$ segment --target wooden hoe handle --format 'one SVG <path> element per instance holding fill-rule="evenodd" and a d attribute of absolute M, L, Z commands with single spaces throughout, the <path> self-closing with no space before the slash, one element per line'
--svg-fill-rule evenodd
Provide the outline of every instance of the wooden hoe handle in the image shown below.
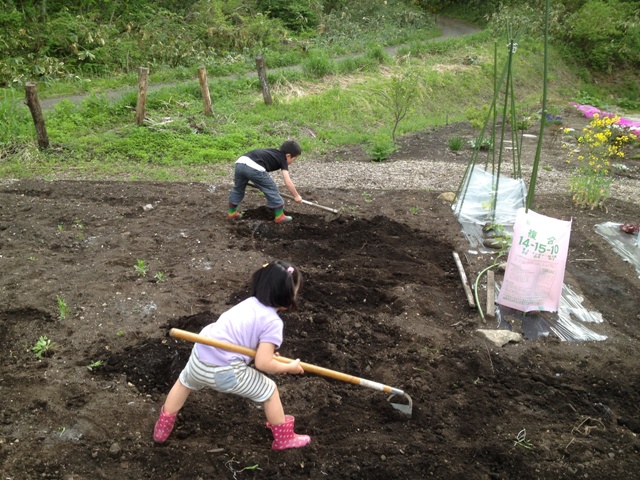
<path fill-rule="evenodd" d="M 311 364 L 299 362 L 304 371 L 331 378 L 345 382 L 370 388 L 388 393 L 404 395 L 403 391 L 392 387 L 375 382 L 350 375 Z M 255 358 L 256 350 L 252 349 L 227 342 L 213 339 L 197 334 L 183 330 L 172 328 L 168 334 L 172 337 L 196 343 L 199 343 L 246 355 Z M 283 363 L 292 363 L 294 360 L 284 357 L 278 355 L 274 355 L 274 359 Z"/>

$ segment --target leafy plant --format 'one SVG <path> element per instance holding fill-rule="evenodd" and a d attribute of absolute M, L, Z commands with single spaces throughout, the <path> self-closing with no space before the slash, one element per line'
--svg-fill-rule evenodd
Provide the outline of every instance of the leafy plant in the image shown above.
<path fill-rule="evenodd" d="M 462 137 L 456 135 L 449 138 L 447 142 L 449 150 L 456 152 L 461 150 L 463 145 L 463 141 Z"/>
<path fill-rule="evenodd" d="M 335 69 L 335 64 L 324 51 L 315 51 L 310 53 L 307 59 L 302 64 L 302 70 L 305 75 L 310 78 L 321 78 L 332 73 Z"/>
<path fill-rule="evenodd" d="M 139 259 L 137 259 L 137 263 L 134 266 L 135 271 L 137 275 L 143 277 L 147 275 L 148 271 L 148 266 L 145 260 Z"/>
<path fill-rule="evenodd" d="M 465 115 L 474 130 L 481 130 L 484 125 L 486 120 L 489 113 L 489 105 L 485 105 L 480 108 L 476 107 L 467 108 Z"/>
<path fill-rule="evenodd" d="M 493 141 L 491 137 L 485 137 L 481 138 L 477 137 L 468 141 L 469 145 L 474 149 L 483 150 L 489 150 L 493 145 Z"/>
<path fill-rule="evenodd" d="M 609 117 L 595 114 L 587 127 L 583 129 L 583 134 L 577 137 L 578 149 L 569 151 L 566 163 L 576 162 L 577 166 L 576 170 L 569 180 L 570 190 L 573 194 L 573 200 L 576 205 L 592 209 L 602 205 L 610 195 L 610 189 L 613 179 L 609 174 L 612 159 L 623 158 L 624 154 L 623 148 L 632 139 L 625 131 L 616 126 L 619 120 L 617 116 Z"/>
<path fill-rule="evenodd" d="M 371 197 L 371 194 L 369 193 L 364 192 L 362 195 L 364 198 L 365 203 L 372 203 L 373 201 Z"/>
<path fill-rule="evenodd" d="M 160 283 L 164 281 L 165 281 L 165 274 L 162 272 L 157 272 L 154 277 L 156 283 Z"/>
<path fill-rule="evenodd" d="M 70 308 L 67 304 L 64 299 L 59 296 L 57 296 L 57 305 L 59 313 L 59 317 L 57 317 L 61 320 L 64 320 L 70 312 Z"/>
<path fill-rule="evenodd" d="M 261 470 L 262 470 L 259 466 L 259 464 L 254 464 L 256 465 L 248 466 L 244 467 L 240 472 L 244 471 Z"/>
<path fill-rule="evenodd" d="M 35 354 L 38 359 L 40 359 L 44 356 L 46 356 L 50 354 L 54 345 L 52 341 L 46 336 L 41 336 L 36 343 L 32 348 L 32 350 Z"/>
<path fill-rule="evenodd" d="M 416 206 L 410 208 L 410 213 L 413 215 L 415 215 L 419 213 L 420 208 Z"/>
<path fill-rule="evenodd" d="M 376 135 L 372 140 L 368 148 L 368 153 L 371 157 L 372 161 L 376 162 L 380 162 L 386 160 L 392 152 L 393 153 L 396 149 L 396 147 L 392 140 L 382 135 Z"/>
<path fill-rule="evenodd" d="M 514 442 L 514 446 L 519 446 L 528 449 L 533 449 L 533 445 L 526 437 L 526 429 L 522 429 L 516 436 L 516 438 Z"/>
<path fill-rule="evenodd" d="M 100 360 L 93 362 L 86 366 L 89 371 L 92 371 L 101 367 L 104 363 L 104 361 Z"/>

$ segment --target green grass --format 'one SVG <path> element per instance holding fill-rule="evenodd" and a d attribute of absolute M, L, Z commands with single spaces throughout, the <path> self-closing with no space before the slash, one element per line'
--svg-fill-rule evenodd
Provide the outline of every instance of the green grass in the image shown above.
<path fill-rule="evenodd" d="M 127 76 L 129 92 L 112 98 L 104 91 L 90 95 L 78 105 L 65 101 L 43 112 L 52 148 L 44 152 L 35 147 L 35 132 L 27 108 L 16 105 L 19 95 L 13 90 L 0 98 L 0 177 L 85 178 L 114 178 L 126 180 L 210 180 L 227 172 L 226 167 L 244 152 L 254 148 L 277 146 L 286 138 L 297 138 L 303 149 L 303 159 L 348 145 L 388 147 L 381 139 L 390 138 L 393 125 L 393 107 L 387 103 L 393 77 L 405 74 L 409 69 L 419 76 L 421 88 L 420 98 L 398 125 L 396 137 L 448 122 L 466 121 L 468 109 L 480 109 L 492 99 L 493 50 L 494 40 L 485 32 L 468 37 L 431 43 L 418 39 L 418 30 L 402 37 L 410 41 L 398 50 L 401 57 L 391 58 L 375 43 L 363 41 L 361 57 L 334 58 L 324 52 L 312 51 L 297 55 L 299 67 L 268 71 L 273 103 L 270 107 L 264 104 L 258 79 L 254 76 L 209 78 L 214 114 L 205 117 L 195 66 L 192 80 L 184 69 L 174 70 L 186 80 L 148 92 L 145 127 L 135 126 L 136 76 Z M 535 109 L 541 96 L 542 58 L 538 42 L 523 39 L 514 60 L 518 101 Z M 580 87 L 580 82 L 553 52 L 549 66 L 554 80 L 549 86 L 554 98 L 570 100 Z M 378 147 L 373 156 L 384 156 Z M 504 61 L 505 53 L 501 51 L 499 65 Z"/>

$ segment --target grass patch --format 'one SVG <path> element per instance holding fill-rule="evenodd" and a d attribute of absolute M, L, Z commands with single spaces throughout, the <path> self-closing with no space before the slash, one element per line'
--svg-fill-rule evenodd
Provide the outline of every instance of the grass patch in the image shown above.
<path fill-rule="evenodd" d="M 150 90 L 147 97 L 146 121 L 143 127 L 135 126 L 136 78 L 129 75 L 129 90 L 118 95 L 103 93 L 90 95 L 79 104 L 63 101 L 43 112 L 53 148 L 43 153 L 35 147 L 35 132 L 28 111 L 14 90 L 0 98 L 0 176 L 20 178 L 38 176 L 46 178 L 83 177 L 146 180 L 193 180 L 214 176 L 218 165 L 224 168 L 244 152 L 254 148 L 279 145 L 286 138 L 297 138 L 303 149 L 303 159 L 345 146 L 359 145 L 379 160 L 393 152 L 392 132 L 397 115 L 389 99 L 395 81 L 411 72 L 419 81 L 420 94 L 395 129 L 396 137 L 442 124 L 465 120 L 470 109 L 482 111 L 492 99 L 494 39 L 482 32 L 460 39 L 430 42 L 407 35 L 411 42 L 399 48 L 395 57 L 390 56 L 374 42 L 363 42 L 360 56 L 333 57 L 317 49 L 298 54 L 299 66 L 268 70 L 268 78 L 274 103 L 270 106 L 264 104 L 259 81 L 255 75 L 219 78 L 209 75 L 213 115 L 204 116 L 199 82 L 194 78 Z M 543 62 L 539 43 L 524 38 L 513 61 L 519 101 L 534 108 L 539 101 Z M 562 98 L 560 88 L 580 84 L 553 52 L 550 64 L 551 75 L 560 82 L 549 84 L 553 98 Z M 499 66 L 507 53 L 500 52 Z"/>

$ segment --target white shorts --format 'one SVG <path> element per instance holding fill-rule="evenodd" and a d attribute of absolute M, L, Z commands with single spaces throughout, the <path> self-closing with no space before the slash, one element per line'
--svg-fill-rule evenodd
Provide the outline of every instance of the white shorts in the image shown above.
<path fill-rule="evenodd" d="M 245 364 L 241 359 L 229 365 L 221 367 L 201 362 L 197 355 L 197 350 L 194 345 L 189 361 L 181 373 L 179 379 L 184 386 L 192 390 L 200 390 L 206 387 L 222 392 L 238 395 L 260 403 L 264 402 L 272 396 L 276 388 L 275 382 L 264 374 Z"/>

